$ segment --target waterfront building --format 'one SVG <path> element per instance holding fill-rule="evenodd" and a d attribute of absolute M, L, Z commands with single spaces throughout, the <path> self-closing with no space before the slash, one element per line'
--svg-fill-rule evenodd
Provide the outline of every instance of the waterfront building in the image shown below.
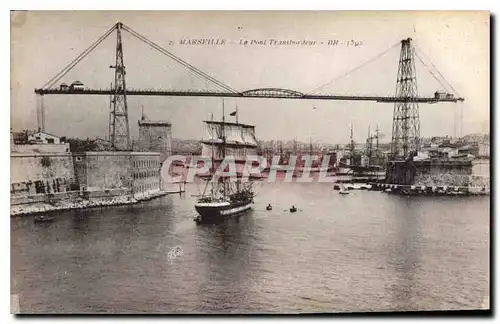
<path fill-rule="evenodd" d="M 35 132 L 31 131 L 25 131 L 21 132 L 11 132 L 11 153 L 66 153 L 70 152 L 70 145 L 64 141 L 59 137 L 55 135 L 39 131 Z"/>
<path fill-rule="evenodd" d="M 28 143 L 35 144 L 60 144 L 60 137 L 59 137 L 55 135 L 39 131 L 28 135 Z"/>

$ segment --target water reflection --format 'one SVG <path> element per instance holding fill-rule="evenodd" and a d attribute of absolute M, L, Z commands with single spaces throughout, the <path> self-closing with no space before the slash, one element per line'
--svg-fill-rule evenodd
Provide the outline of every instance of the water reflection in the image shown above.
<path fill-rule="evenodd" d="M 197 235 L 206 247 L 205 254 L 207 261 L 204 268 L 205 281 L 198 288 L 197 296 L 206 296 L 199 301 L 205 305 L 207 311 L 214 311 L 223 309 L 228 312 L 237 311 L 243 302 L 249 298 L 248 280 L 252 273 L 250 258 L 252 243 L 249 232 L 253 230 L 253 211 L 248 212 L 225 220 L 216 224 L 200 224 L 197 228 Z M 208 303 L 206 299 L 207 294 L 211 300 Z M 217 287 L 215 290 L 209 287 Z"/>
<path fill-rule="evenodd" d="M 193 223 L 195 198 L 190 195 L 166 197 L 136 205 L 67 212 L 60 213 L 52 224 L 34 225 L 32 218 L 11 218 L 13 292 L 19 295 L 22 312 L 224 312 L 327 312 L 348 311 L 432 309 L 437 299 L 450 309 L 471 305 L 468 296 L 482 296 L 487 293 L 488 249 L 485 239 L 489 232 L 489 201 L 482 196 L 466 200 L 402 197 L 367 191 L 357 191 L 342 197 L 328 186 L 293 184 L 273 184 L 263 188 L 253 211 L 214 225 Z M 167 253 L 178 245 L 184 253 L 170 261 Z M 303 210 L 297 213 L 285 212 L 293 204 Z M 264 210 L 267 203 L 273 203 L 273 211 Z"/>
<path fill-rule="evenodd" d="M 420 241 L 421 229 L 421 220 L 418 211 L 418 203 L 416 203 L 409 197 L 395 197 L 394 203 L 395 221 L 395 237 L 389 239 L 393 242 L 393 249 L 388 262 L 392 267 L 395 276 L 394 280 L 391 284 L 389 290 L 392 296 L 392 303 L 397 310 L 414 310 L 416 305 L 413 300 L 418 294 L 416 290 L 418 282 L 415 277 L 415 274 L 420 265 L 421 259 Z"/>

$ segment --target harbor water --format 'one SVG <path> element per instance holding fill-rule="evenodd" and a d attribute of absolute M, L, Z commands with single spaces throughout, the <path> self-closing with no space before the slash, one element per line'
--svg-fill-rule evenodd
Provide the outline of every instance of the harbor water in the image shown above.
<path fill-rule="evenodd" d="M 11 218 L 11 295 L 16 296 L 17 312 L 26 313 L 294 313 L 474 309 L 484 308 L 489 292 L 490 201 L 488 196 L 460 197 L 405 197 L 364 190 L 353 191 L 348 195 L 339 195 L 329 183 L 263 183 L 254 185 L 257 196 L 251 212 L 215 225 L 197 225 L 193 222 L 195 197 L 202 185 L 188 184 L 184 195 L 172 195 L 133 205 L 60 212 L 52 223 L 34 223 L 31 216 Z M 299 209 L 295 214 L 287 211 L 293 204 Z M 273 206 L 272 211 L 265 211 L 268 204 Z"/>

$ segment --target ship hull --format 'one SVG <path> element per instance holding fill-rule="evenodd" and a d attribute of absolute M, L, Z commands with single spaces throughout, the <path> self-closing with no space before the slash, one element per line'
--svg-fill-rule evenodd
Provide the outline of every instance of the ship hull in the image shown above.
<path fill-rule="evenodd" d="M 220 203 L 198 203 L 194 206 L 199 216 L 197 219 L 199 221 L 210 221 L 222 219 L 226 217 L 230 217 L 248 211 L 251 207 L 253 200 L 249 198 L 239 201 L 228 202 Z"/>

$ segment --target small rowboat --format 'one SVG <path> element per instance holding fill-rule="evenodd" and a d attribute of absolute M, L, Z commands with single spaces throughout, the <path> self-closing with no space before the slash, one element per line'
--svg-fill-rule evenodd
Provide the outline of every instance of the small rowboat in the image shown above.
<path fill-rule="evenodd" d="M 34 217 L 34 221 L 38 223 L 45 222 L 52 222 L 54 219 L 55 218 L 47 215 L 39 215 Z"/>

